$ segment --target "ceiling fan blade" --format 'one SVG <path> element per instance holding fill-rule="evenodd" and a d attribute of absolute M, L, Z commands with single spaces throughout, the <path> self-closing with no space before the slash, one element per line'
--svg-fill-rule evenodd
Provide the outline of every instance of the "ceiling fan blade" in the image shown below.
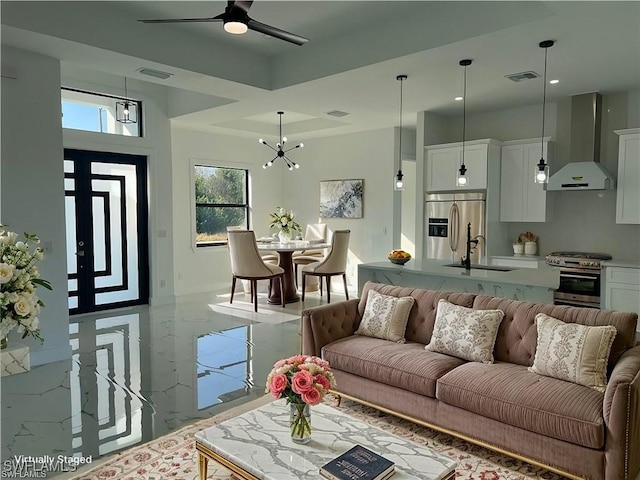
<path fill-rule="evenodd" d="M 150 19 L 138 20 L 139 22 L 152 24 L 155 23 L 202 23 L 223 21 L 223 15 L 219 15 L 211 18 L 193 18 L 171 19 Z"/>
<path fill-rule="evenodd" d="M 261 23 L 249 18 L 247 24 L 248 29 L 255 31 L 299 45 L 303 45 L 309 41 L 309 39 L 277 28 L 272 26 Z"/>

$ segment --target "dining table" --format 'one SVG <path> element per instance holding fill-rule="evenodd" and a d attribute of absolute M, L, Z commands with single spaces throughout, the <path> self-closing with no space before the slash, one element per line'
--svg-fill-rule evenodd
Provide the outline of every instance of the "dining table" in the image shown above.
<path fill-rule="evenodd" d="M 299 240 L 292 240 L 289 242 L 283 243 L 275 241 L 265 241 L 257 240 L 257 247 L 260 253 L 272 252 L 276 252 L 278 256 L 278 265 L 284 270 L 283 279 L 284 300 L 285 304 L 299 301 L 300 297 L 297 291 L 293 263 L 293 253 L 297 251 L 323 249 L 331 247 L 330 243 Z M 279 282 L 274 281 L 268 300 L 269 304 L 281 304 L 280 287 Z"/>

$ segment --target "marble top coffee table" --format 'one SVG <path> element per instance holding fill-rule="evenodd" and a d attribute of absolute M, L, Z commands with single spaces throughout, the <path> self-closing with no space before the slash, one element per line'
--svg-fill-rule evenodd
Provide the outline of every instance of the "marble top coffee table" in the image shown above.
<path fill-rule="evenodd" d="M 456 461 L 434 452 L 423 446 L 357 420 L 333 408 L 323 404 L 311 408 L 312 440 L 306 445 L 296 444 L 290 440 L 289 425 L 289 407 L 284 400 L 278 400 L 212 427 L 203 430 L 196 434 L 196 446 L 199 456 L 199 479 L 206 480 L 208 459 L 212 459 L 230 469 L 236 477 L 243 479 L 280 480 L 320 480 L 319 467 L 357 444 L 362 445 L 394 462 L 397 468 L 392 480 L 426 479 L 435 480 L 454 478 Z"/>

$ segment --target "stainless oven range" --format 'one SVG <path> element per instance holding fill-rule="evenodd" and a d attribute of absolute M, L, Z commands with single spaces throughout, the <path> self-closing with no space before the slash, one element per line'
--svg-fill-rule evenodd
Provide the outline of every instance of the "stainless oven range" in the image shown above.
<path fill-rule="evenodd" d="M 546 256 L 546 264 L 560 267 L 560 283 L 558 289 L 554 293 L 554 305 L 565 305 L 600 308 L 600 286 L 602 261 L 611 259 L 611 255 L 599 253 L 571 252 L 555 252 Z"/>

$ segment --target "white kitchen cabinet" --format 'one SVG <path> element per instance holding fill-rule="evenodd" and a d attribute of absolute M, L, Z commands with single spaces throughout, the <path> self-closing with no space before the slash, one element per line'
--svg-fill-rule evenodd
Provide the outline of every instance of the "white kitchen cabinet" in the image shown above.
<path fill-rule="evenodd" d="M 604 308 L 612 310 L 632 312 L 640 314 L 640 268 L 630 268 L 605 266 L 605 279 L 603 288 L 604 304 Z"/>
<path fill-rule="evenodd" d="M 489 163 L 498 160 L 496 152 L 499 152 L 498 143 L 494 140 L 487 139 L 465 142 L 464 151 L 464 161 L 467 171 L 468 184 L 464 187 L 456 186 L 456 180 L 462 160 L 462 143 L 426 146 L 426 156 L 424 185 L 427 192 L 487 189 L 487 175 Z"/>
<path fill-rule="evenodd" d="M 521 140 L 504 142 L 501 151 L 501 175 L 500 222 L 545 222 L 551 220 L 552 207 L 550 197 L 542 184 L 538 184 L 533 181 L 534 170 L 541 157 L 541 146 L 546 163 L 552 163 L 553 149 L 548 136 L 542 142 L 538 139 Z"/>
<path fill-rule="evenodd" d="M 618 171 L 617 182 L 616 223 L 623 224 L 640 224 L 640 129 L 629 129 L 625 130 L 616 130 L 615 133 L 619 135 Z"/>

